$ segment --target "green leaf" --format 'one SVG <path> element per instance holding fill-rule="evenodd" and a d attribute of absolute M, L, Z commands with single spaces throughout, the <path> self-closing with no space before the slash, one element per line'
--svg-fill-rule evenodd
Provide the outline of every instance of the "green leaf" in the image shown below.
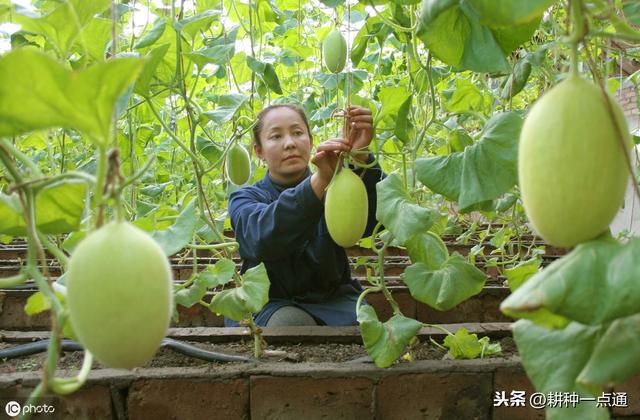
<path fill-rule="evenodd" d="M 328 7 L 332 8 L 336 8 L 341 5 L 345 3 L 345 0 L 320 0 L 321 2 L 322 3 Z"/>
<path fill-rule="evenodd" d="M 277 75 L 275 69 L 273 65 L 268 62 L 265 66 L 264 74 L 262 78 L 265 83 L 269 88 L 269 89 L 278 94 L 282 94 L 283 92 Z"/>
<path fill-rule="evenodd" d="M 33 49 L 25 48 L 10 52 L 0 58 L 0 136 L 13 136 L 34 130 L 55 127 L 65 127 L 74 128 L 89 136 L 93 142 L 105 144 L 110 139 L 112 115 L 116 101 L 136 78 L 142 68 L 143 61 L 136 58 L 116 58 L 103 63 L 99 63 L 80 71 L 70 71 L 48 56 Z"/>
<path fill-rule="evenodd" d="M 83 27 L 76 40 L 75 49 L 84 52 L 88 53 L 91 58 L 96 61 L 104 61 L 106 49 L 112 35 L 112 29 L 113 25 L 110 19 L 99 18 L 95 17 L 88 24 Z"/>
<path fill-rule="evenodd" d="M 505 26 L 518 25 L 542 18 L 543 13 L 557 0 L 467 0 L 468 2 L 479 15 L 480 20 L 483 24 L 491 26 Z"/>
<path fill-rule="evenodd" d="M 214 288 L 226 284 L 232 280 L 236 267 L 235 263 L 229 259 L 224 258 L 217 261 L 215 265 L 209 265 L 206 269 L 199 273 L 202 280 L 207 288 Z"/>
<path fill-rule="evenodd" d="M 351 50 L 351 60 L 353 67 L 357 67 L 364 56 L 369 42 L 375 40 L 375 36 L 379 31 L 384 30 L 389 31 L 386 25 L 382 22 L 380 18 L 376 16 L 372 16 L 367 18 L 364 25 L 360 29 L 354 39 Z"/>
<path fill-rule="evenodd" d="M 545 311 L 588 325 L 596 325 L 622 317 L 633 315 L 639 313 L 640 290 L 637 286 L 637 280 L 640 276 L 640 267 L 637 263 L 640 259 L 640 239 L 636 239 L 623 246 L 610 239 L 600 239 L 580 244 L 569 254 L 537 273 L 501 304 L 501 311 L 510 316 L 535 319 L 540 311 Z"/>
<path fill-rule="evenodd" d="M 156 43 L 161 37 L 165 30 L 167 23 L 165 18 L 159 17 L 161 18 L 156 19 L 152 28 L 134 44 L 134 49 L 138 49 L 150 46 Z"/>
<path fill-rule="evenodd" d="M 84 183 L 67 181 L 53 184 L 39 191 L 36 197 L 36 223 L 40 232 L 47 234 L 57 234 L 68 233 L 78 229 L 84 209 L 87 187 Z M 0 193 L 0 233 L 8 234 L 14 236 L 26 236 L 26 225 L 20 203 L 17 194 L 6 195 Z"/>
<path fill-rule="evenodd" d="M 186 206 L 175 221 L 175 223 L 165 230 L 155 231 L 151 232 L 151 236 L 157 241 L 167 256 L 171 256 L 182 249 L 191 242 L 194 234 L 197 220 L 196 214 L 195 199 Z"/>
<path fill-rule="evenodd" d="M 434 55 L 445 63 L 453 66 L 458 70 L 471 70 L 476 72 L 499 73 L 506 74 L 509 70 L 509 66 L 505 56 L 518 46 L 529 39 L 533 34 L 540 20 L 525 21 L 524 23 L 502 27 L 490 27 L 481 22 L 479 13 L 464 0 L 423 0 L 422 10 L 417 31 L 417 35 Z"/>
<path fill-rule="evenodd" d="M 459 129 L 450 131 L 448 141 L 452 151 L 455 152 L 462 152 L 467 147 L 473 144 L 473 140 L 464 130 Z"/>
<path fill-rule="evenodd" d="M 412 108 L 412 100 L 413 96 L 411 94 L 403 103 L 398 110 L 394 132 L 397 138 L 401 140 L 402 142 L 406 142 L 410 140 L 410 128 L 411 130 L 410 112 Z"/>
<path fill-rule="evenodd" d="M 203 156 L 211 163 L 216 163 L 221 157 L 223 152 L 222 148 L 215 143 L 208 139 L 203 137 L 198 137 L 196 140 L 196 148 L 198 152 Z"/>
<path fill-rule="evenodd" d="M 383 368 L 391 366 L 404 352 L 411 339 L 416 336 L 423 324 L 410 318 L 397 314 L 384 323 L 379 321 L 374 309 L 368 305 L 364 305 L 358 309 L 358 320 L 365 348 L 378 367 Z"/>
<path fill-rule="evenodd" d="M 381 110 L 375 115 L 374 125 L 376 125 L 386 117 L 392 117 L 397 116 L 402 105 L 408 100 L 410 100 L 411 96 L 410 92 L 404 87 L 399 86 L 397 87 L 383 87 L 378 94 L 378 98 L 381 103 Z"/>
<path fill-rule="evenodd" d="M 148 196 L 156 198 L 160 196 L 165 190 L 169 186 L 174 184 L 171 181 L 166 183 L 149 185 L 144 187 L 139 190 L 140 193 Z"/>
<path fill-rule="evenodd" d="M 278 77 L 272 64 L 268 63 L 261 62 L 250 56 L 246 57 L 248 67 L 273 91 L 278 94 L 282 94 L 282 91 Z"/>
<path fill-rule="evenodd" d="M 490 119 L 486 124 L 479 141 L 460 152 L 453 153 L 449 155 L 417 159 L 415 165 L 418 179 L 425 185 L 433 191 L 443 195 L 450 200 L 458 202 L 461 211 L 469 210 L 473 206 L 498 197 L 510 189 L 517 181 L 517 155 L 519 134 L 522 126 L 522 118 L 517 114 L 513 112 L 498 114 Z"/>
<path fill-rule="evenodd" d="M 230 120 L 234 117 L 240 108 L 248 101 L 249 97 L 242 94 L 229 94 L 225 95 L 209 95 L 208 98 L 218 105 L 215 110 L 203 113 L 206 118 L 219 124 Z"/>
<path fill-rule="evenodd" d="M 528 59 L 526 57 L 517 62 L 512 73 L 509 76 L 502 91 L 501 96 L 504 99 L 508 99 L 518 94 L 524 87 L 529 78 L 532 67 Z"/>
<path fill-rule="evenodd" d="M 220 18 L 221 12 L 218 10 L 208 10 L 206 11 L 175 22 L 174 28 L 181 31 L 183 33 L 189 35 L 189 37 L 193 39 L 202 31 L 208 30 L 212 23 Z"/>
<path fill-rule="evenodd" d="M 477 86 L 467 79 L 455 79 L 455 87 L 449 91 L 444 91 L 444 96 L 446 97 L 450 95 L 444 104 L 447 110 L 453 113 L 472 111 L 482 111 L 484 107 L 484 96 L 481 90 Z"/>
<path fill-rule="evenodd" d="M 515 266 L 504 270 L 504 273 L 507 278 L 509 288 L 513 293 L 532 276 L 538 272 L 540 265 L 540 259 L 534 258 L 526 261 L 522 261 Z"/>
<path fill-rule="evenodd" d="M 194 282 L 191 286 L 179 290 L 174 294 L 174 298 L 176 305 L 180 305 L 185 307 L 190 308 L 201 300 L 202 300 L 207 292 L 206 288 L 200 279 L 200 273 L 195 274 L 195 278 Z"/>
<path fill-rule="evenodd" d="M 208 64 L 215 64 L 222 66 L 230 61 L 234 54 L 235 48 L 235 44 L 227 44 L 223 45 L 218 45 L 193 51 L 188 53 L 184 53 L 184 55 L 193 61 L 197 66 L 201 68 Z"/>
<path fill-rule="evenodd" d="M 499 343 L 491 344 L 489 342 L 489 337 L 478 338 L 476 334 L 470 334 L 466 328 L 459 328 L 454 335 L 448 335 L 445 337 L 443 345 L 449 349 L 448 356 L 454 359 L 472 359 L 494 355 L 500 353 L 501 349 Z"/>
<path fill-rule="evenodd" d="M 406 241 L 405 245 L 408 251 L 409 257 L 413 263 L 421 262 L 427 267 L 432 270 L 437 270 L 446 262 L 449 256 L 448 250 L 442 239 L 431 231 L 418 233 Z"/>
<path fill-rule="evenodd" d="M 170 47 L 170 44 L 164 44 L 152 50 L 146 55 L 146 62 L 136 83 L 134 88 L 134 92 L 144 96 L 149 96 L 150 85 L 153 79 L 157 69 Z"/>
<path fill-rule="evenodd" d="M 175 294 L 175 299 L 176 303 L 189 308 L 203 299 L 209 288 L 214 288 L 227 283 L 231 280 L 235 271 L 235 263 L 228 259 L 221 259 L 214 265 L 210 265 L 204 270 L 195 274 L 193 282 L 189 287 L 178 290 Z"/>
<path fill-rule="evenodd" d="M 27 315 L 32 316 L 45 311 L 51 309 L 51 302 L 42 292 L 38 291 L 30 295 L 25 305 L 24 310 Z"/>
<path fill-rule="evenodd" d="M 566 328 L 558 330 L 549 330 L 539 326 L 528 320 L 520 320 L 514 324 L 513 333 L 523 365 L 536 390 L 543 393 L 556 392 L 575 392 L 584 397 L 597 397 L 596 393 L 589 392 L 586 387 L 576 384 L 576 379 L 588 361 L 602 331 L 600 326 L 590 327 L 575 323 L 570 323 Z M 552 408 L 547 410 L 547 418 L 568 419 L 609 419 L 606 408 L 596 408 L 595 402 L 581 401 L 576 407 Z"/>
<path fill-rule="evenodd" d="M 407 285 L 412 296 L 417 300 L 439 310 L 449 310 L 470 297 L 481 292 L 486 281 L 486 275 L 455 252 L 439 269 L 431 269 L 426 265 L 420 262 L 413 264 L 405 269 L 402 278 Z"/>
<path fill-rule="evenodd" d="M 630 1 L 625 1 L 622 7 L 625 16 L 629 21 L 635 25 L 640 25 L 640 4 Z"/>
<path fill-rule="evenodd" d="M 209 306 L 210 310 L 218 314 L 222 314 L 228 318 L 238 321 L 244 319 L 254 313 L 258 313 L 268 301 L 268 294 L 270 285 L 266 269 L 263 263 L 246 271 L 242 277 L 242 286 L 232 289 L 223 291 L 215 295 Z"/>
<path fill-rule="evenodd" d="M 400 245 L 404 244 L 413 236 L 421 232 L 426 232 L 438 217 L 437 211 L 422 207 L 416 204 L 403 187 L 402 181 L 397 174 L 391 174 L 376 185 L 377 195 L 377 204 L 376 217 L 395 237 Z"/>
<path fill-rule="evenodd" d="M 596 346 L 587 364 L 578 378 L 578 382 L 588 385 L 595 385 L 608 386 L 613 383 L 622 383 L 640 372 L 640 313 L 632 316 L 618 319 L 610 324 Z"/>
<path fill-rule="evenodd" d="M 56 49 L 61 57 L 66 57 L 70 52 L 74 42 L 84 26 L 91 22 L 95 15 L 106 9 L 110 4 L 110 0 L 95 0 L 91 1 L 79 0 L 69 0 L 64 2 L 58 7 L 46 15 L 35 17 L 18 14 L 15 15 L 15 22 L 21 24 L 23 30 L 33 33 L 39 34 L 46 38 Z"/>

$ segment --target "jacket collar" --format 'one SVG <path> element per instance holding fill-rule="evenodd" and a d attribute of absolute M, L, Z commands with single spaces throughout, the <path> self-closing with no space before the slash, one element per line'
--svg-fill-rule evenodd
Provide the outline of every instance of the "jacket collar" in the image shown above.
<path fill-rule="evenodd" d="M 292 188 L 298 185 L 311 175 L 311 171 L 309 167 L 307 167 L 304 176 L 298 181 L 293 184 L 285 185 L 279 184 L 272 179 L 268 170 L 263 178 L 260 182 L 263 186 L 268 188 L 272 190 L 278 195 L 283 191 L 289 188 Z"/>

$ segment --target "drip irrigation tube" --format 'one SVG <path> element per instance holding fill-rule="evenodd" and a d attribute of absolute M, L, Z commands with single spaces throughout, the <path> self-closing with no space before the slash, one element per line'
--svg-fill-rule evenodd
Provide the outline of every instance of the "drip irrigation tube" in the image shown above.
<path fill-rule="evenodd" d="M 257 362 L 256 359 L 241 356 L 237 356 L 204 350 L 189 344 L 169 338 L 164 338 L 160 346 L 168 348 L 178 353 L 191 357 L 207 361 L 224 362 Z M 49 339 L 45 339 L 38 341 L 19 345 L 4 349 L 0 349 L 0 360 L 22 357 L 44 352 L 48 349 Z M 61 341 L 61 349 L 65 351 L 83 351 L 84 349 L 78 342 L 66 339 Z"/>

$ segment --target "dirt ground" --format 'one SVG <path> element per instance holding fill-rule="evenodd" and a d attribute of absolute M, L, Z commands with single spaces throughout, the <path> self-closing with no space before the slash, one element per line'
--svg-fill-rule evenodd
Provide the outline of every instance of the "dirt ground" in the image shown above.
<path fill-rule="evenodd" d="M 262 360 L 273 362 L 293 363 L 310 362 L 329 362 L 336 363 L 355 362 L 370 362 L 363 346 L 358 344 L 341 344 L 329 343 L 325 344 L 311 343 L 303 344 L 287 344 L 267 346 Z M 169 348 L 160 348 L 154 358 L 144 367 L 168 367 L 197 366 L 220 363 L 207 361 L 180 354 Z M 37 370 L 41 368 L 46 358 L 46 353 L 39 354 L 0 361 L 0 374 Z M 232 355 L 252 357 L 253 343 L 249 341 L 219 344 L 215 344 L 203 342 L 192 342 L 188 343 L 202 349 Z M 429 342 L 420 342 L 411 351 L 412 360 L 436 360 L 446 358 L 446 352 Z M 82 352 L 63 352 L 59 360 L 58 367 L 62 369 L 79 369 L 82 363 Z M 517 350 L 512 337 L 506 337 L 499 340 L 503 354 L 493 357 L 504 358 L 512 356 Z M 105 368 L 97 361 L 93 364 L 93 369 Z M 14 346 L 6 343 L 0 343 L 0 349 Z M 401 359 L 398 363 L 408 363 L 409 358 Z"/>

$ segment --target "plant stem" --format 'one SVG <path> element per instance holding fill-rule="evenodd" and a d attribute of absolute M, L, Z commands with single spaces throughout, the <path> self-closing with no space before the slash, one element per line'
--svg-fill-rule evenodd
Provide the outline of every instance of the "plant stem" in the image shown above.
<path fill-rule="evenodd" d="M 23 272 L 22 273 L 12 276 L 0 279 L 0 288 L 3 289 L 12 288 L 21 284 L 25 283 L 29 276 Z"/>
<path fill-rule="evenodd" d="M 578 66 L 579 62 L 578 44 L 584 39 L 585 33 L 585 22 L 584 18 L 582 0 L 570 0 L 572 31 L 568 41 L 571 46 L 571 63 L 570 67 L 571 75 L 575 77 L 579 77 L 579 70 Z"/>
<path fill-rule="evenodd" d="M 51 382 L 51 388 L 56 394 L 65 395 L 72 394 L 82 387 L 86 381 L 91 370 L 93 362 L 93 355 L 87 350 L 85 350 L 83 364 L 78 374 L 75 378 L 53 378 Z"/>

